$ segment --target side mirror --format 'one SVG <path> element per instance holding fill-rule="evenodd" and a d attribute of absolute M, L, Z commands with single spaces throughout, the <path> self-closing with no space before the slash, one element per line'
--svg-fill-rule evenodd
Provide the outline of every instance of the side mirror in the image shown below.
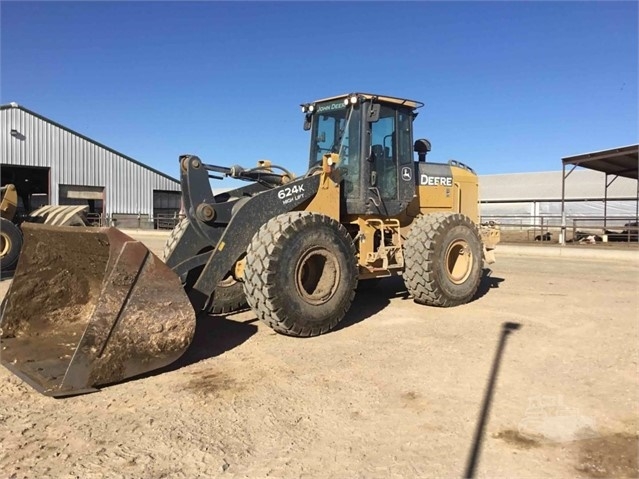
<path fill-rule="evenodd" d="M 304 131 L 307 131 L 311 129 L 311 115 L 306 113 L 303 126 Z"/>
<path fill-rule="evenodd" d="M 380 105 L 378 104 L 372 104 L 369 109 L 367 117 L 367 121 L 373 123 L 373 122 L 377 122 L 379 120 L 380 110 Z"/>

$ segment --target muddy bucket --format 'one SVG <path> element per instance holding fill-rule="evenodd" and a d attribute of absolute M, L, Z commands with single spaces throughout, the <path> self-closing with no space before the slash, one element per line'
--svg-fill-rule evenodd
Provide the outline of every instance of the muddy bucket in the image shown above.
<path fill-rule="evenodd" d="M 195 331 L 195 314 L 178 277 L 140 242 L 136 241 L 114 228 L 59 227 L 24 223 L 23 228 L 24 244 L 12 283 L 3 304 L 0 320 L 0 362 L 45 395 L 62 396 L 93 391 L 99 386 L 116 382 L 168 365 L 182 355 L 189 345 Z"/>

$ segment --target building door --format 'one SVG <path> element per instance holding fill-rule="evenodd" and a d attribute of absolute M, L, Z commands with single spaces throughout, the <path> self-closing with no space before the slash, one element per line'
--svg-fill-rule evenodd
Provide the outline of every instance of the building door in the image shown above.
<path fill-rule="evenodd" d="M 104 212 L 105 188 L 96 186 L 66 185 L 59 185 L 59 205 L 85 205 L 89 206 L 89 213 L 94 214 L 101 214 Z"/>
<path fill-rule="evenodd" d="M 18 213 L 27 214 L 43 205 L 49 204 L 50 200 L 49 191 L 49 168 L 37 167 L 20 167 L 12 165 L 0 164 L 1 182 L 1 186 L 8 184 L 13 184 L 16 188 L 18 195 Z"/>
<path fill-rule="evenodd" d="M 153 212 L 155 227 L 157 229 L 173 229 L 179 220 L 179 214 L 182 208 L 181 197 L 181 193 L 176 191 L 154 190 L 153 193 Z"/>

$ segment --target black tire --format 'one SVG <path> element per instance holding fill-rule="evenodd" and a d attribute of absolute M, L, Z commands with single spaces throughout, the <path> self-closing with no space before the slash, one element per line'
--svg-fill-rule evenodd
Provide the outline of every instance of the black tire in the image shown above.
<path fill-rule="evenodd" d="M 289 212 L 271 219 L 255 234 L 247 251 L 244 279 L 244 290 L 249 304 L 258 318 L 280 333 L 293 336 L 314 336 L 328 332 L 340 322 L 350 307 L 355 294 L 358 272 L 355 249 L 352 239 L 343 225 L 324 215 L 305 212 Z"/>
<path fill-rule="evenodd" d="M 481 279 L 482 269 L 482 243 L 476 226 L 469 218 L 461 214 L 434 213 L 418 216 L 414 221 L 404 246 L 405 260 L 404 282 L 408 290 L 413 296 L 415 302 L 432 306 L 449 307 L 467 303 L 475 295 Z"/>
<path fill-rule="evenodd" d="M 18 261 L 23 242 L 22 234 L 19 228 L 12 222 L 4 218 L 0 218 L 0 271 L 10 271 L 14 269 Z"/>
<path fill-rule="evenodd" d="M 209 309 L 209 313 L 216 314 L 231 313 L 249 308 L 244 291 L 242 282 L 238 281 L 229 273 L 226 278 L 219 282 L 215 290 L 213 301 Z"/>
<path fill-rule="evenodd" d="M 215 290 L 213 301 L 208 310 L 209 313 L 216 314 L 229 313 L 245 309 L 248 307 L 242 284 L 234 279 L 230 273 L 223 280 L 219 282 Z M 182 218 L 172 231 L 165 245 L 164 252 L 164 260 L 166 260 L 171 254 L 189 225 L 189 218 Z M 202 268 L 187 276 L 186 284 L 183 285 L 187 291 L 197 279 Z"/>
<path fill-rule="evenodd" d="M 163 259 L 165 262 L 173 251 L 186 230 L 189 224 L 189 219 L 185 217 L 181 219 L 171 232 L 169 238 L 168 238 L 163 251 Z"/>

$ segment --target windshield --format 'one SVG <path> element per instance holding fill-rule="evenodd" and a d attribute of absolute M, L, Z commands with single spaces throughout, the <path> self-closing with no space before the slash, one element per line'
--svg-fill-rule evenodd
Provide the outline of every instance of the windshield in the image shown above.
<path fill-rule="evenodd" d="M 343 134 L 349 130 L 346 127 L 350 118 L 351 108 L 347 107 L 342 101 L 336 101 L 332 102 L 322 103 L 317 104 L 314 118 L 312 131 L 311 154 L 309 161 L 309 168 L 321 164 L 323 155 L 330 153 L 339 153 L 342 158 L 343 149 L 342 145 L 345 140 L 348 145 L 348 135 Z"/>
<path fill-rule="evenodd" d="M 338 153 L 340 158 L 338 167 L 344 180 L 343 188 L 348 197 L 359 197 L 359 172 L 360 124 L 358 120 L 358 110 L 344 104 L 343 100 L 317 103 L 311 133 L 311 149 L 309 163 L 309 169 L 316 166 L 321 165 L 323 155 L 330 153 Z"/>

